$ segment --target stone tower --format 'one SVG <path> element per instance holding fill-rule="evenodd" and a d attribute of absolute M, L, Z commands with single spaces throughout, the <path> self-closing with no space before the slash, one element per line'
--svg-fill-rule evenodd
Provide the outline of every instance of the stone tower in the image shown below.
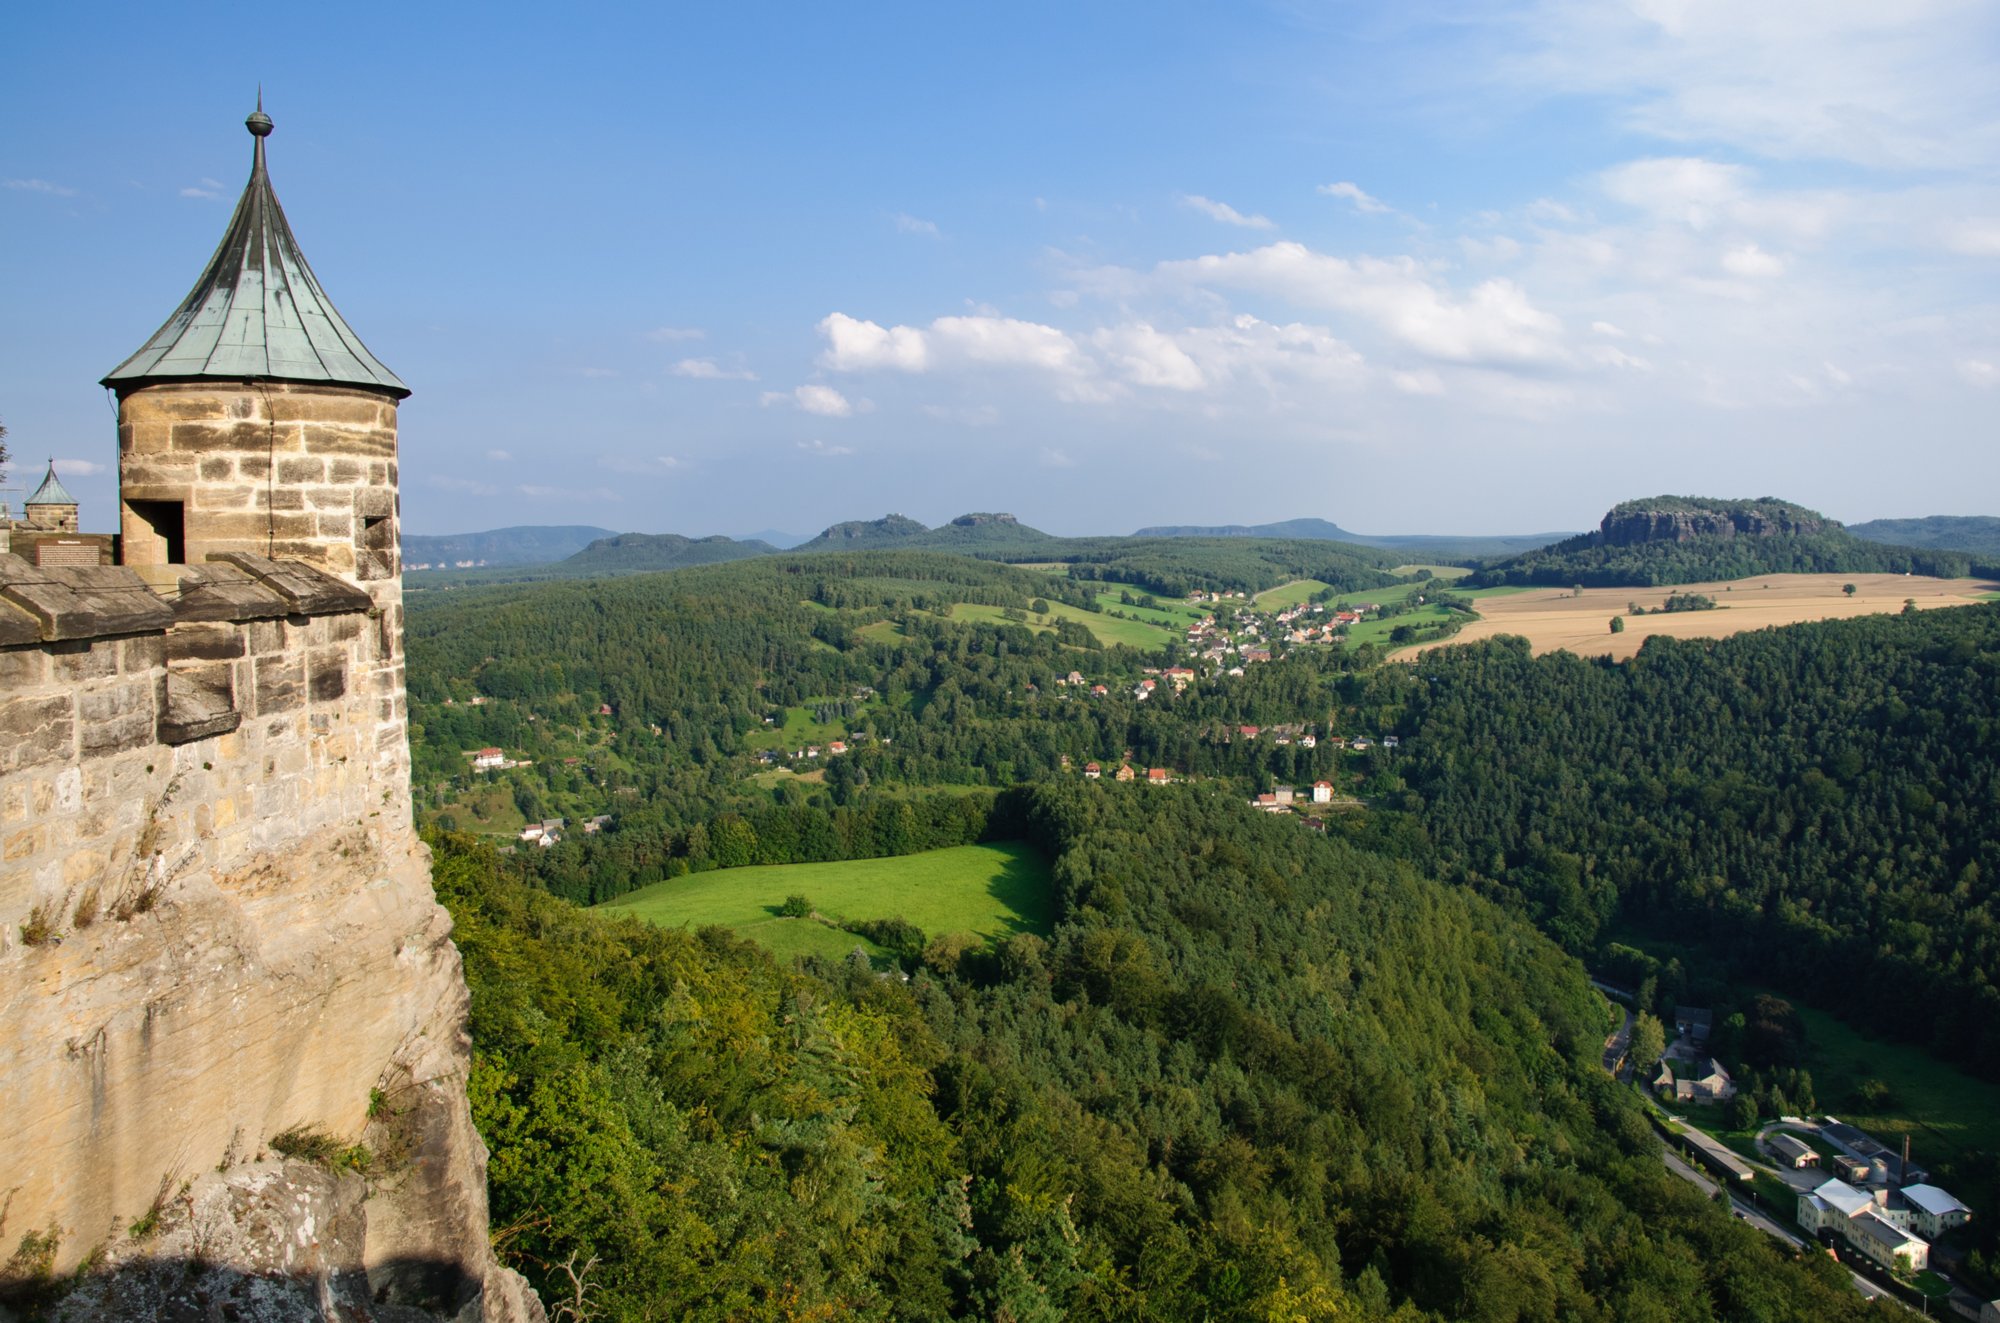
<path fill-rule="evenodd" d="M 57 477 L 51 459 L 44 480 L 25 503 L 26 522 L 33 529 L 74 534 L 78 529 L 78 502 L 63 486 Z"/>
<path fill-rule="evenodd" d="M 146 344 L 102 380 L 118 393 L 123 563 L 136 568 L 177 563 L 197 564 L 229 552 L 303 561 L 353 581 L 392 584 L 399 576 L 397 523 L 397 404 L 410 390 L 371 354 L 339 314 L 307 264 L 270 183 L 265 144 L 274 124 L 261 107 L 245 121 L 255 142 L 252 173 L 217 251 L 188 296 Z M 400 592 L 371 592 L 385 608 Z"/>

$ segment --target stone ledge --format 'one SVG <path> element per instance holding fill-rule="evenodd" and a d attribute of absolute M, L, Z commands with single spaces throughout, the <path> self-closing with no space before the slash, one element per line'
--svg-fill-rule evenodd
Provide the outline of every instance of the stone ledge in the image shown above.
<path fill-rule="evenodd" d="M 235 566 L 253 576 L 265 586 L 284 597 L 294 614 L 310 616 L 370 610 L 374 601 L 366 592 L 309 565 L 294 561 L 282 561 L 246 553 L 212 553 L 211 562 Z"/>
<path fill-rule="evenodd" d="M 59 568 L 34 566 L 16 555 L 0 555 L 0 597 L 36 619 L 41 641 L 49 642 L 162 631 L 174 620 L 171 609 L 156 597 L 138 575 L 124 567 Z"/>

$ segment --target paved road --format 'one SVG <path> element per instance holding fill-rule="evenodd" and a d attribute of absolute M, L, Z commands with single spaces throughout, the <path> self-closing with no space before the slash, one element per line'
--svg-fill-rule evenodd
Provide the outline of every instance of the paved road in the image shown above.
<path fill-rule="evenodd" d="M 1607 1073 L 1617 1077 L 1619 1073 L 1617 1067 L 1626 1053 L 1635 1020 L 1634 1012 L 1625 1008 L 1622 1027 L 1605 1040 L 1602 1064 Z"/>

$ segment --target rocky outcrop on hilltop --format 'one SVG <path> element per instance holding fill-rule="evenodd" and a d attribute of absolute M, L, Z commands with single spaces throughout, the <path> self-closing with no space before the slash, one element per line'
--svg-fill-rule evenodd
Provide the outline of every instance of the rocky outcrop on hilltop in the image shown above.
<path fill-rule="evenodd" d="M 1622 504 L 1606 514 L 1595 538 L 1596 545 L 1623 547 L 1655 542 L 1681 543 L 1703 538 L 1808 536 L 1841 527 L 1838 523 L 1806 508 L 1769 498 L 1739 502 L 1704 501 L 1688 498 L 1663 498 Z"/>

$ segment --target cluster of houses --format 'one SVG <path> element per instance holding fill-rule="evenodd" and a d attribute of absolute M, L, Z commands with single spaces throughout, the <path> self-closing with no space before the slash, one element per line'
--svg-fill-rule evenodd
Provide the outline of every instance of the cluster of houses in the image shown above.
<path fill-rule="evenodd" d="M 1287 785 L 1275 785 L 1272 791 L 1254 796 L 1249 800 L 1250 804 L 1262 811 L 1274 813 L 1289 812 L 1295 805 L 1309 802 L 1320 805 L 1330 804 L 1334 797 L 1334 785 L 1328 781 L 1322 780 L 1314 783 L 1303 797 L 1295 787 Z"/>
<path fill-rule="evenodd" d="M 1168 768 L 1147 768 L 1142 778 L 1147 784 L 1158 785 L 1172 784 L 1177 779 Z M 1111 775 L 1116 782 L 1129 783 L 1142 779 L 1140 773 L 1127 762 L 1120 762 Z M 1098 762 L 1085 762 L 1083 774 L 1086 779 L 1100 779 L 1104 774 L 1104 766 Z"/>
<path fill-rule="evenodd" d="M 1835 1177 L 1798 1196 L 1796 1221 L 1809 1234 L 1841 1241 L 1889 1271 L 1912 1274 L 1930 1267 L 1930 1241 L 1971 1219 L 1971 1210 L 1943 1189 L 1926 1183 L 1859 1188 Z"/>
<path fill-rule="evenodd" d="M 566 819 L 554 818 L 528 824 L 520 831 L 518 839 L 523 842 L 547 848 L 559 843 L 566 828 Z M 610 815 L 598 815 L 584 820 L 581 825 L 583 832 L 587 835 L 598 833 L 612 821 Z"/>

